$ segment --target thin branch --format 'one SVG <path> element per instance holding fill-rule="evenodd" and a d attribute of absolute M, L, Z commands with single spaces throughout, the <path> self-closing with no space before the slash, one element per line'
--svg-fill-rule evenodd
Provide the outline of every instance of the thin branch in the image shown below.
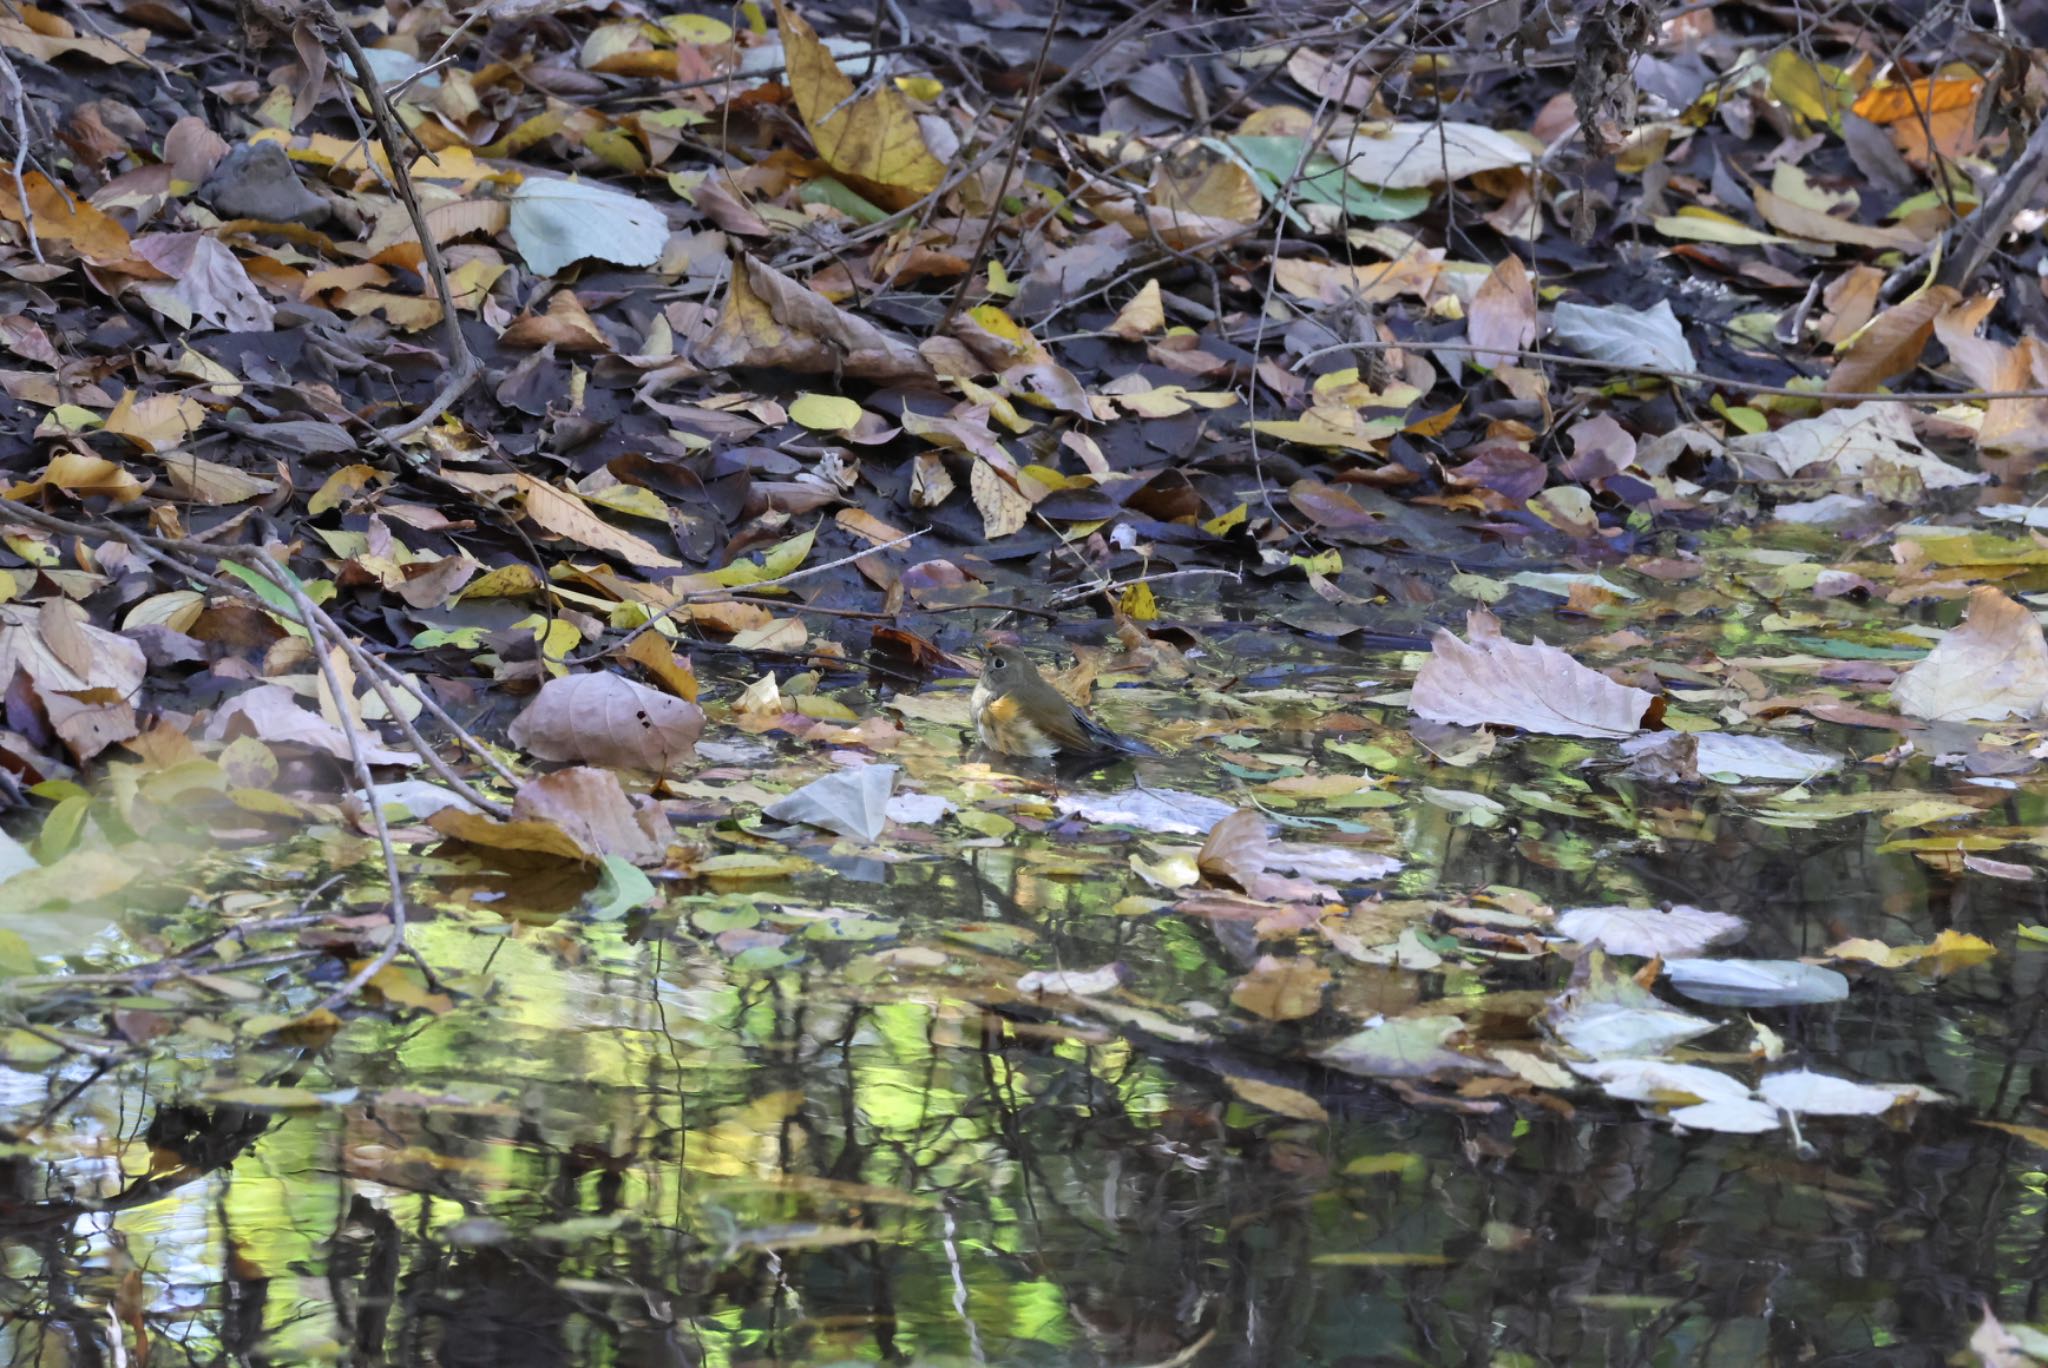
<path fill-rule="evenodd" d="M 335 32 L 354 69 L 358 86 L 365 92 L 400 198 L 407 210 L 420 243 L 427 270 L 442 310 L 451 373 L 433 400 L 413 419 L 383 431 L 385 439 L 394 443 L 426 428 L 456 403 L 481 376 L 482 368 L 467 346 L 439 247 L 411 181 L 400 125 L 359 41 L 327 0 L 318 0 L 317 13 Z"/>

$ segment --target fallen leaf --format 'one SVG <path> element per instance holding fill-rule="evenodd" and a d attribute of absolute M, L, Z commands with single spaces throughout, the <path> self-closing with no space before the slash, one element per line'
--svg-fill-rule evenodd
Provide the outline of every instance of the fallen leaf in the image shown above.
<path fill-rule="evenodd" d="M 1556 924 L 1557 933 L 1585 945 L 1598 945 L 1610 953 L 1635 957 L 1673 959 L 1699 955 L 1711 946 L 1740 937 L 1746 929 L 1742 918 L 1683 905 L 1664 910 L 1623 906 L 1607 906 L 1572 909 L 1559 914 Z"/>
<path fill-rule="evenodd" d="M 1618 684 L 1539 640 L 1523 646 L 1500 635 L 1500 622 L 1484 609 L 1468 614 L 1468 641 L 1462 641 L 1445 628 L 1435 633 L 1430 656 L 1418 674 L 1410 695 L 1410 708 L 1423 719 L 1467 725 L 1504 725 L 1544 734 L 1604 738 L 1626 737 L 1639 731 L 1656 699 L 1646 691 Z"/>
<path fill-rule="evenodd" d="M 1946 633 L 1927 656 L 1904 672 L 1892 686 L 1893 702 L 1905 715 L 1938 721 L 1997 720 L 2008 717 L 2031 718 L 2039 713 L 2048 697 L 2048 641 L 2032 612 L 1994 586 L 1982 585 L 1972 591 L 1962 624 Z"/>
<path fill-rule="evenodd" d="M 661 773 L 692 756 L 705 716 L 697 705 L 657 691 L 613 673 L 594 672 L 549 679 L 507 731 L 511 740 L 541 759 Z"/>

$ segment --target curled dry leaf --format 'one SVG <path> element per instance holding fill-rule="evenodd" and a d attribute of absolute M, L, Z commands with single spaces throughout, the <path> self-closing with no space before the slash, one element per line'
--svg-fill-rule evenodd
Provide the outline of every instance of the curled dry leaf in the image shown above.
<path fill-rule="evenodd" d="M 573 675 L 547 681 L 527 709 L 512 723 L 507 734 L 513 742 L 543 760 L 576 762 L 613 768 L 665 772 L 679 761 L 690 758 L 705 723 L 700 707 L 608 672 Z"/>
<path fill-rule="evenodd" d="M 1987 720 L 2035 716 L 2048 698 L 2048 643 L 2033 613 L 1995 587 L 1984 585 L 1972 590 L 1963 623 L 1947 633 L 1928 655 L 1902 674 L 1892 688 L 1893 701 L 1906 715 L 1938 721 Z"/>
<path fill-rule="evenodd" d="M 1639 731 L 1658 700 L 1646 691 L 1617 683 L 1540 640 L 1523 646 L 1501 636 L 1499 619 L 1482 609 L 1468 615 L 1468 642 L 1445 630 L 1437 631 L 1429 658 L 1418 675 L 1411 693 L 1411 709 L 1424 719 L 1467 725 L 1505 725 L 1545 734 L 1600 738 L 1627 737 Z"/>
<path fill-rule="evenodd" d="M 844 375 L 886 383 L 929 380 L 934 373 L 919 352 L 908 343 L 833 305 L 822 295 L 742 253 L 735 260 L 728 297 L 712 334 L 699 349 L 695 361 L 707 367 L 753 366 L 785 369 L 801 373 Z"/>

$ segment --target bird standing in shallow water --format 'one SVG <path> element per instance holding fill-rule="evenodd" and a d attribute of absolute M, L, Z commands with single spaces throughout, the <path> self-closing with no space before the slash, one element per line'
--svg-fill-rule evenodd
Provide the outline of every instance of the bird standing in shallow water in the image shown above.
<path fill-rule="evenodd" d="M 1018 647 L 995 645 L 988 650 L 980 679 L 971 698 L 971 712 L 980 741 L 989 750 L 1008 755 L 1037 758 L 1151 753 L 1150 749 L 1107 728 L 1081 710 L 1049 683 Z"/>

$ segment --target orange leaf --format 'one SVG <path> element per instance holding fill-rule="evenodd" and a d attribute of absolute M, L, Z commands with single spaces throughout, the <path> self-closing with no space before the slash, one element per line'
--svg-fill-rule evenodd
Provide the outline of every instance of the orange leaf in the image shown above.
<path fill-rule="evenodd" d="M 1866 90 L 1854 103 L 1853 111 L 1873 123 L 1887 124 L 1938 112 L 1965 107 L 1973 103 L 1983 85 L 1982 78 L 1974 76 L 1925 78 L 1905 84 L 1883 83 Z"/>
<path fill-rule="evenodd" d="M 11 177 L 0 176 L 0 217 L 19 224 L 32 217 L 37 238 L 43 243 L 67 242 L 80 257 L 93 264 L 116 264 L 132 258 L 128 233 L 120 224 L 85 201 L 56 186 L 40 173 L 30 171 L 21 178 L 27 204 L 27 213 Z"/>

